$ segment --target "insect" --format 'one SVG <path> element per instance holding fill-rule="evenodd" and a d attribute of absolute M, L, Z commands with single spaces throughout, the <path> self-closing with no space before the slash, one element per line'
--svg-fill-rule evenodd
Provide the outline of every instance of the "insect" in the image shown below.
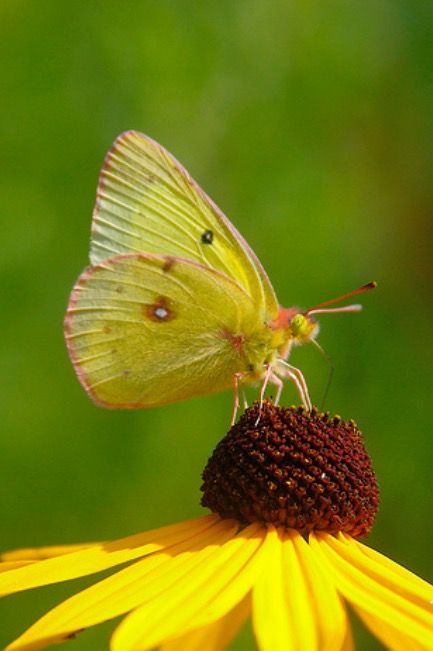
<path fill-rule="evenodd" d="M 276 401 L 280 396 L 284 379 L 293 380 L 304 406 L 312 408 L 307 385 L 301 372 L 287 361 L 292 347 L 314 340 L 319 330 L 314 315 L 325 312 L 358 311 L 359 304 L 329 309 L 330 304 L 364 291 L 376 285 L 371 283 L 341 297 L 306 310 L 280 307 L 269 279 L 259 260 L 241 235 L 177 160 L 157 142 L 138 132 L 128 131 L 118 137 L 107 154 L 99 180 L 91 233 L 90 266 L 79 277 L 72 291 L 65 319 L 65 336 L 70 356 L 81 383 L 96 404 L 107 407 L 130 409 L 160 405 L 234 387 L 233 422 L 236 416 L 239 385 L 262 382 L 261 398 L 268 383 L 276 385 Z"/>

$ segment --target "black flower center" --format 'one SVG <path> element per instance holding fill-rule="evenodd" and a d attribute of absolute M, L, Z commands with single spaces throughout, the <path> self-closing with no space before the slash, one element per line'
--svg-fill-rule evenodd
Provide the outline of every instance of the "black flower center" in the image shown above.
<path fill-rule="evenodd" d="M 354 537 L 363 537 L 370 531 L 378 508 L 379 496 L 377 483 L 361 434 L 353 420 L 345 422 L 337 416 L 333 417 L 316 411 L 308 412 L 301 408 L 281 409 L 266 401 L 261 408 L 256 404 L 246 411 L 215 449 L 203 472 L 202 504 L 225 518 L 234 518 L 242 523 L 263 522 L 298 529 L 304 536 L 314 529 L 331 533 L 344 532 Z"/>

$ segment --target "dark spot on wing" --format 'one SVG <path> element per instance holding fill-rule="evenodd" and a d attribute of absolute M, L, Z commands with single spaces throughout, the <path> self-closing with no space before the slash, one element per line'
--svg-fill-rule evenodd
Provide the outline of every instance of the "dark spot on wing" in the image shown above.
<path fill-rule="evenodd" d="M 169 304 L 168 298 L 161 296 L 157 297 L 154 303 L 149 305 L 149 304 L 143 306 L 144 314 L 150 319 L 155 322 L 161 323 L 171 321 L 175 316 L 175 315 Z"/>
<path fill-rule="evenodd" d="M 164 264 L 162 268 L 163 271 L 166 272 L 170 271 L 172 269 L 176 262 L 176 259 L 173 257 L 169 256 L 165 256 L 165 260 Z"/>
<path fill-rule="evenodd" d="M 120 294 L 121 293 L 123 293 L 124 289 L 125 288 L 121 285 L 119 285 L 117 286 L 115 291 Z"/>
<path fill-rule="evenodd" d="M 212 244 L 214 235 L 212 230 L 205 230 L 201 236 L 201 242 L 204 244 Z"/>
<path fill-rule="evenodd" d="M 112 328 L 110 326 L 106 325 L 103 328 L 103 332 L 107 334 L 110 334 L 112 332 Z"/>

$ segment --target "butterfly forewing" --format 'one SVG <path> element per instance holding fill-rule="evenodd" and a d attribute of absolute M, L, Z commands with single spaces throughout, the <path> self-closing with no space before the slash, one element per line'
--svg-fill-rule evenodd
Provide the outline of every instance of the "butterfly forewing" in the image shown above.
<path fill-rule="evenodd" d="M 235 346 L 237 333 L 245 333 L 261 327 L 254 306 L 245 291 L 231 279 L 216 271 L 193 262 L 168 256 L 144 254 L 129 254 L 110 258 L 84 272 L 73 290 L 65 324 L 67 344 L 80 381 L 96 402 L 105 406 L 134 408 L 162 404 L 231 387 L 234 374 L 242 364 L 239 348 Z"/>
<path fill-rule="evenodd" d="M 150 252 L 188 259 L 225 274 L 243 288 L 255 305 L 259 317 L 265 320 L 275 318 L 278 310 L 278 306 L 272 286 L 259 261 L 235 228 L 171 154 L 155 141 L 138 132 L 130 131 L 119 136 L 108 154 L 100 178 L 92 228 L 91 263 L 96 264 L 115 254 Z"/>

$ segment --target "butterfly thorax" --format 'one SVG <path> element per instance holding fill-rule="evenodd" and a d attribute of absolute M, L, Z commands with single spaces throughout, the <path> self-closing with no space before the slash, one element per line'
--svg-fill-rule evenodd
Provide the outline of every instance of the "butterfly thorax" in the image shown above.
<path fill-rule="evenodd" d="M 309 316 L 302 313 L 299 308 L 292 308 L 280 308 L 277 318 L 269 322 L 246 338 L 243 344 L 243 355 L 245 366 L 243 370 L 244 382 L 254 382 L 263 378 L 269 365 L 273 366 L 277 359 L 287 359 L 292 346 L 301 345 L 310 341 L 318 334 L 319 324 Z"/>
<path fill-rule="evenodd" d="M 286 355 L 286 351 L 289 349 L 292 336 L 290 329 L 286 324 L 279 327 L 275 327 L 271 324 L 266 324 L 249 335 L 244 338 L 242 350 L 243 367 L 240 369 L 242 373 L 244 382 L 248 383 L 252 383 L 263 378 L 269 365 L 273 366 L 277 359 Z"/>

